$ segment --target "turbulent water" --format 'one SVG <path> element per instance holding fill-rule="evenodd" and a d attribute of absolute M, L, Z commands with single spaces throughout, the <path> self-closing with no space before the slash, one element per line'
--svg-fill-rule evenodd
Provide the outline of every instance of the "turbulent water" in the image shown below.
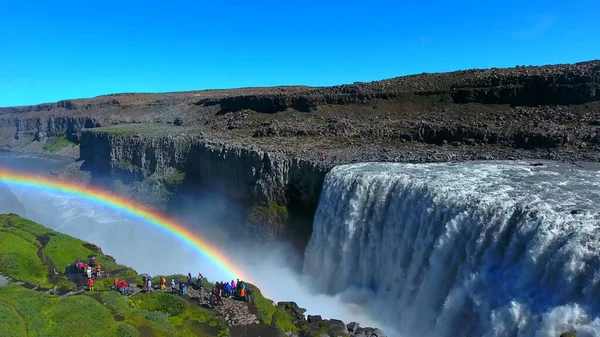
<path fill-rule="evenodd" d="M 317 279 L 316 284 L 329 293 L 339 293 L 346 289 L 367 289 L 368 300 L 379 319 L 393 327 L 390 333 L 402 336 L 557 336 L 566 331 L 573 331 L 579 336 L 600 336 L 600 174 L 598 170 L 548 163 L 543 166 L 533 166 L 526 163 L 487 162 L 452 164 L 395 164 L 367 163 L 335 167 L 327 176 L 315 218 L 313 233 L 306 251 L 304 273 Z"/>

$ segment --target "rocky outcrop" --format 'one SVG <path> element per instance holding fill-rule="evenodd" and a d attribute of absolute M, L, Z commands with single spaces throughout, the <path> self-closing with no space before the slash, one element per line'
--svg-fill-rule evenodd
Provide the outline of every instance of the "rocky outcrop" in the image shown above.
<path fill-rule="evenodd" d="M 33 135 L 37 141 L 47 137 L 53 137 L 65 135 L 67 139 L 75 143 L 79 143 L 79 136 L 81 131 L 85 128 L 93 128 L 101 126 L 98 119 L 90 117 L 70 117 L 66 116 L 41 118 L 21 118 L 11 116 L 0 118 L 0 127 L 15 127 L 15 139 L 19 139 L 25 135 Z"/>
<path fill-rule="evenodd" d="M 342 321 L 337 319 L 324 319 L 319 315 L 309 315 L 305 318 L 306 309 L 300 307 L 294 302 L 278 302 L 277 309 L 285 312 L 290 318 L 292 324 L 300 330 L 296 336 L 302 337 L 317 336 L 345 336 L 368 337 L 385 337 L 387 336 L 381 329 L 369 327 L 362 328 L 359 323 L 353 322 L 346 324 Z M 275 317 L 273 323 L 275 326 Z"/>
<path fill-rule="evenodd" d="M 600 61 L 592 61 L 568 65 L 557 65 L 541 67 L 517 67 L 513 68 L 458 71 L 448 73 L 415 75 L 367 83 L 358 83 L 322 88 L 308 88 L 290 93 L 283 90 L 279 93 L 266 93 L 246 94 L 216 98 L 202 98 L 194 104 L 202 106 L 220 106 L 220 113 L 250 110 L 266 113 L 274 113 L 292 109 L 304 112 L 309 112 L 323 105 L 365 104 L 371 101 L 381 99 L 386 100 L 393 99 L 402 100 L 413 95 L 430 96 L 448 95 L 454 103 L 480 103 L 507 104 L 521 106 L 554 105 L 578 104 L 600 100 Z"/>

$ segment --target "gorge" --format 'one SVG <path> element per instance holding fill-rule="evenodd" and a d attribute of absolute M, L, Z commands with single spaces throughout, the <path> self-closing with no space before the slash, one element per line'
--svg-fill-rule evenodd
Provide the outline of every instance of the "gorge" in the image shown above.
<path fill-rule="evenodd" d="M 1 143 L 11 151 L 47 152 L 43 147 L 58 139 L 66 140 L 52 152 L 70 156 L 78 161 L 53 173 L 60 179 L 75 179 L 84 184 L 96 184 L 160 209 L 177 218 L 190 220 L 197 192 L 209 193 L 207 199 L 222 199 L 221 222 L 265 243 L 290 240 L 301 260 L 291 264 L 316 280 L 314 289 L 365 305 L 372 312 L 391 312 L 379 317 L 399 335 L 446 336 L 556 336 L 569 329 L 581 336 L 598 336 L 598 307 L 588 299 L 597 296 L 598 253 L 592 244 L 597 230 L 595 174 L 568 163 L 598 162 L 600 113 L 600 60 L 567 65 L 476 70 L 408 76 L 382 81 L 325 88 L 289 87 L 160 94 L 119 94 L 26 107 L 0 109 Z M 362 164 L 371 161 L 412 163 L 408 164 Z M 558 196 L 571 192 L 568 205 Z M 565 191 L 569 186 L 578 186 L 578 191 Z M 456 320 L 469 323 L 457 327 Z"/>

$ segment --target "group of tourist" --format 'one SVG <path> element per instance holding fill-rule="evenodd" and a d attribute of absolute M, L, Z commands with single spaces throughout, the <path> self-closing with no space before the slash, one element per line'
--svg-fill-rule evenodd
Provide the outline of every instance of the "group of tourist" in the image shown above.
<path fill-rule="evenodd" d="M 170 289 L 167 289 L 167 281 L 164 276 L 160 278 L 158 287 L 153 287 L 151 278 L 147 275 L 142 275 L 143 290 L 148 292 L 157 291 L 169 292 L 176 295 L 183 296 L 188 293 L 188 288 L 191 288 L 199 292 L 201 304 L 205 303 L 205 298 L 208 298 L 208 304 L 212 307 L 223 303 L 222 297 L 238 299 L 247 302 L 252 302 L 252 289 L 242 280 L 237 279 L 237 282 L 233 280 L 230 282 L 216 282 L 211 291 L 207 294 L 203 283 L 204 277 L 200 272 L 194 281 L 193 276 L 189 272 L 186 279 L 181 279 L 177 281 L 174 278 L 170 280 Z M 124 295 L 128 294 L 126 280 L 114 279 L 114 289 Z M 93 291 L 93 286 L 88 289 Z"/>
<path fill-rule="evenodd" d="M 76 283 L 81 283 L 77 281 L 83 276 L 87 277 L 87 283 L 88 289 L 93 291 L 94 279 L 102 277 L 102 268 L 100 264 L 96 262 L 95 255 L 89 258 L 89 262 L 87 265 L 79 259 L 73 264 L 73 269 L 74 267 L 76 273 Z"/>
<path fill-rule="evenodd" d="M 252 290 L 245 282 L 240 280 L 227 282 L 223 281 L 215 283 L 211 291 L 207 294 L 203 283 L 204 277 L 200 272 L 195 279 L 188 272 L 187 279 L 181 279 L 177 281 L 174 278 L 170 280 L 170 290 L 167 289 L 167 280 L 161 276 L 158 287 L 153 287 L 151 277 L 146 274 L 142 275 L 143 287 L 143 291 L 167 291 L 180 296 L 185 296 L 188 292 L 188 288 L 192 288 L 200 293 L 200 300 L 204 305 L 204 299 L 208 297 L 208 304 L 212 307 L 223 303 L 222 297 L 231 298 L 247 302 L 252 302 Z M 97 263 L 95 256 L 92 256 L 87 265 L 79 259 L 72 266 L 75 270 L 75 281 L 79 286 L 83 286 L 84 279 L 87 278 L 87 287 L 89 291 L 94 291 L 94 284 L 95 280 L 104 276 L 101 265 Z M 124 295 L 129 295 L 127 281 L 116 278 L 113 284 L 115 290 Z"/>

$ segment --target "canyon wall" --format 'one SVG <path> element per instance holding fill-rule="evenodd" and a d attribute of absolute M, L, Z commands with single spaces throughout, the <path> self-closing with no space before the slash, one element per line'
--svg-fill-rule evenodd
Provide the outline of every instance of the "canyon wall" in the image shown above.
<path fill-rule="evenodd" d="M 180 132 L 137 134 L 122 133 L 115 129 L 99 128 L 81 132 L 80 159 L 84 161 L 84 169 L 97 176 L 106 176 L 132 186 L 152 180 L 154 186 L 143 189 L 144 202 L 152 204 L 162 204 L 161 194 L 171 193 L 169 199 L 177 200 L 178 194 L 183 194 L 196 188 L 210 188 L 225 192 L 228 198 L 236 201 L 248 211 L 247 220 L 250 227 L 256 229 L 259 237 L 296 237 L 300 245 L 304 244 L 311 232 L 312 217 L 315 212 L 324 178 L 330 167 L 314 162 L 286 157 L 280 154 L 267 152 L 257 149 L 242 148 L 207 140 L 202 135 Z"/>

